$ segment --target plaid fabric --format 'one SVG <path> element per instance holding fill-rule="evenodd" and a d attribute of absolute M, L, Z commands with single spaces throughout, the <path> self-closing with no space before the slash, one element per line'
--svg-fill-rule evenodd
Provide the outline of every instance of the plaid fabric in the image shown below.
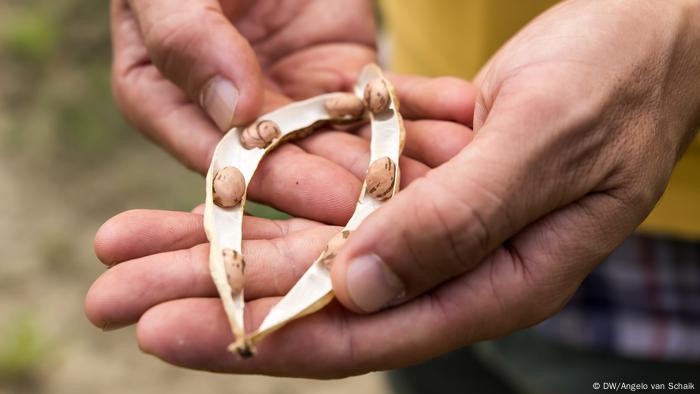
<path fill-rule="evenodd" d="M 536 332 L 574 345 L 613 352 L 619 355 L 664 360 L 689 361 L 700 361 L 700 243 L 636 235 L 627 240 L 584 281 L 570 303 L 562 312 L 535 327 Z"/>

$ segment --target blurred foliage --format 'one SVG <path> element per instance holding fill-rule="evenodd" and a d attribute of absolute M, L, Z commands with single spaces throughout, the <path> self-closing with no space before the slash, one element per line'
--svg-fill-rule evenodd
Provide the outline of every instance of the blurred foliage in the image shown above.
<path fill-rule="evenodd" d="M 1 34 L 3 39 L 3 46 L 6 47 L 17 60 L 27 63 L 41 61 L 46 58 L 54 47 L 55 43 L 55 27 L 52 26 L 53 20 L 47 15 L 43 13 L 27 13 L 15 17 L 3 26 Z"/>
<path fill-rule="evenodd" d="M 108 69 L 101 67 L 93 67 L 85 70 L 82 76 L 84 85 L 85 95 L 69 97 L 53 97 L 57 112 L 56 124 L 61 152 L 80 155 L 84 159 L 89 159 L 97 155 L 103 155 L 109 153 L 120 141 L 120 137 L 126 137 L 122 131 L 126 126 L 122 121 L 120 115 L 114 110 L 111 100 Z M 107 105 L 100 105 L 96 106 L 92 104 L 96 100 Z M 132 138 L 126 138 L 127 142 Z"/>
<path fill-rule="evenodd" d="M 135 134 L 128 131 L 112 103 L 109 78 L 109 53 L 108 2 L 89 2 L 73 0 L 59 1 L 38 0 L 30 2 L 10 1 L 2 6 L 7 10 L 0 20 L 0 65 L 3 69 L 3 106 L 7 111 L 1 115 L 11 118 L 1 135 L 12 152 L 23 151 L 36 154 L 47 159 L 58 159 L 67 164 L 82 165 L 95 162 L 95 156 L 103 156 L 112 153 L 118 140 L 135 141 Z M 71 173 L 75 168 L 66 168 Z M 100 14 L 103 18 L 93 18 Z"/>
<path fill-rule="evenodd" d="M 36 249 L 45 272 L 49 273 L 57 280 L 65 281 L 76 280 L 74 273 L 81 269 L 78 248 L 70 234 L 66 232 L 61 232 L 56 231 L 49 232 L 38 239 Z"/>
<path fill-rule="evenodd" d="M 126 124 L 116 109 L 111 96 L 108 2 L 89 2 L 81 0 L 37 0 L 30 2 L 10 0 L 1 6 L 7 12 L 0 13 L 0 66 L 3 70 L 0 81 L 4 91 L 0 98 L 3 111 L 0 112 L 0 154 L 30 161 L 31 166 L 51 173 L 50 181 L 62 186 L 67 183 L 79 186 L 78 190 L 65 189 L 69 198 L 80 198 L 84 184 L 80 180 L 97 176 L 104 178 L 111 176 L 110 185 L 101 185 L 94 198 L 84 202 L 83 207 L 87 215 L 106 210 L 113 212 L 130 207 L 128 196 L 146 196 L 153 202 L 144 206 L 183 210 L 190 210 L 201 201 L 203 183 L 200 178 L 171 161 L 172 167 L 189 174 L 184 178 L 172 173 L 172 169 L 164 170 L 160 164 L 140 162 L 131 151 L 143 152 L 154 148 L 144 143 L 144 139 Z M 259 204 L 250 204 L 248 213 L 273 218 L 288 218 L 285 214 Z M 156 183 L 148 172 L 161 173 Z M 117 174 L 108 175 L 120 166 L 122 170 Z M 119 160 L 127 160 L 130 164 L 124 167 Z"/>
<path fill-rule="evenodd" d="M 8 326 L 1 330 L 3 341 L 0 342 L 0 380 L 20 382 L 24 381 L 31 380 L 38 371 L 41 360 L 45 358 L 48 350 L 34 319 L 29 314 L 21 315 L 9 320 Z"/>
<path fill-rule="evenodd" d="M 48 175 L 42 182 L 55 185 L 57 194 L 65 199 L 82 202 L 83 215 L 102 217 L 128 208 L 137 207 L 189 210 L 202 200 L 202 179 L 176 163 L 130 128 L 116 109 L 111 96 L 110 69 L 109 2 L 93 2 L 82 0 L 5 0 L 0 6 L 0 132 L 0 156 L 14 160 L 20 167 L 31 168 L 32 177 L 39 173 Z"/>

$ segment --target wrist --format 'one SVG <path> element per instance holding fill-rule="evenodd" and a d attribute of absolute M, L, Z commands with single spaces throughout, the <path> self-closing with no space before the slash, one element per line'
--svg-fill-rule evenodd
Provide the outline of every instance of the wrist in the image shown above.
<path fill-rule="evenodd" d="M 684 0 L 681 10 L 684 20 L 688 27 L 688 42 L 686 47 L 687 55 L 690 59 L 689 69 L 687 81 L 694 85 L 693 94 L 694 112 L 691 120 L 692 136 L 695 136 L 700 128 L 700 77 L 700 56 L 696 56 L 700 48 L 700 3 L 696 0 Z"/>
<path fill-rule="evenodd" d="M 686 82 L 692 85 L 691 90 L 690 97 L 692 105 L 692 113 L 690 121 L 690 138 L 694 137 L 700 127 L 700 77 L 700 56 L 696 56 L 700 48 L 700 3 L 696 0 L 679 0 L 681 7 L 681 14 L 682 22 L 685 28 L 681 30 L 685 35 L 681 39 L 684 56 L 687 60 L 685 78 Z"/>
<path fill-rule="evenodd" d="M 664 8 L 673 5 L 674 20 L 675 24 L 670 30 L 675 34 L 670 51 L 670 57 L 668 61 L 668 67 L 667 78 L 676 82 L 670 84 L 667 93 L 669 105 L 676 106 L 668 112 L 678 117 L 682 131 L 680 148 L 682 152 L 697 134 L 700 127 L 700 77 L 700 56 L 696 55 L 700 47 L 700 2 L 696 0 L 677 0 L 673 2 L 659 1 L 658 6 Z"/>
<path fill-rule="evenodd" d="M 700 0 L 660 0 L 645 2 L 634 0 L 627 0 L 617 9 L 620 15 L 636 15 L 636 28 L 645 30 L 647 34 L 638 31 L 641 41 L 646 42 L 648 54 L 655 58 L 652 62 L 657 64 L 644 73 L 658 73 L 648 81 L 656 85 L 663 117 L 668 130 L 673 130 L 674 140 L 680 141 L 679 149 L 683 150 L 694 137 L 700 127 L 700 77 L 700 56 L 696 56 L 700 48 Z M 644 41 L 644 37 L 651 39 Z"/>

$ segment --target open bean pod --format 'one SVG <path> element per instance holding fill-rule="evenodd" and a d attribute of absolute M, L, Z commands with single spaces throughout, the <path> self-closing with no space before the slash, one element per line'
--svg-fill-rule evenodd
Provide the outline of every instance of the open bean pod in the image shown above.
<path fill-rule="evenodd" d="M 331 93 L 288 105 L 262 116 L 248 128 L 233 128 L 217 146 L 207 177 L 207 190 L 204 220 L 205 231 L 210 242 L 210 269 L 236 341 L 229 348 L 244 357 L 252 355 L 257 341 L 290 321 L 318 310 L 332 300 L 333 296 L 330 274 L 330 265 L 338 249 L 367 216 L 397 192 L 399 187 L 399 171 L 398 162 L 405 138 L 402 119 L 398 111 L 398 101 L 391 85 L 383 76 L 377 65 L 368 65 L 362 70 L 355 87 L 354 95 L 346 93 Z M 341 232 L 331 240 L 326 248 L 285 297 L 273 308 L 256 331 L 248 335 L 244 332 L 243 317 L 244 302 L 243 293 L 245 262 L 241 252 L 242 224 L 247 187 L 260 161 L 265 154 L 286 140 L 305 136 L 317 126 L 327 122 L 357 120 L 364 114 L 364 107 L 368 107 L 372 130 L 370 166 L 354 214 Z"/>

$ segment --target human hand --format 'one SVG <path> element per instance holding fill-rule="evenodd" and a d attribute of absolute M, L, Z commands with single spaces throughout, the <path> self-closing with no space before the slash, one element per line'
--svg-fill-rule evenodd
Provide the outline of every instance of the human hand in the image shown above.
<path fill-rule="evenodd" d="M 375 33 L 371 3 L 366 0 L 298 0 L 276 1 L 224 0 L 218 1 L 112 0 L 113 73 L 112 82 L 115 99 L 124 115 L 135 127 L 168 150 L 189 167 L 202 173 L 206 171 L 216 144 L 230 127 L 249 123 L 262 113 L 291 99 L 296 100 L 326 92 L 349 90 L 362 66 L 376 60 L 374 45 Z"/>
<path fill-rule="evenodd" d="M 129 211 L 108 221 L 98 232 L 95 243 L 96 253 L 110 268 L 97 279 L 86 296 L 86 315 L 96 326 L 111 329 L 138 322 L 137 335 L 141 349 L 171 363 L 185 367 L 219 371 L 317 377 L 336 377 L 409 363 L 425 356 L 425 351 L 414 351 L 409 341 L 420 338 L 427 329 L 438 328 L 446 323 L 438 310 L 430 310 L 430 300 L 413 303 L 402 311 L 363 316 L 352 313 L 335 303 L 272 334 L 260 343 L 254 359 L 242 360 L 226 350 L 233 338 L 208 269 L 208 248 L 200 214 L 157 211 Z M 319 223 L 345 224 L 353 212 L 369 160 L 369 126 L 364 126 L 355 134 L 330 130 L 317 132 L 293 145 L 285 143 L 263 160 L 251 182 L 249 192 L 260 196 L 263 202 L 280 208 L 295 207 L 298 216 L 317 220 L 299 219 L 277 221 L 245 217 L 243 229 L 243 252 L 247 261 L 245 294 L 247 331 L 258 325 L 271 306 L 287 292 L 341 227 Z M 468 83 L 451 78 L 426 79 L 391 76 L 400 99 L 406 128 L 406 147 L 400 161 L 403 187 L 451 158 L 470 141 L 475 91 Z M 412 320 L 420 323 L 420 330 L 406 330 L 406 323 Z"/>
<path fill-rule="evenodd" d="M 363 222 L 334 260 L 333 273 L 335 295 L 347 307 L 358 312 L 373 312 L 390 305 L 402 304 L 377 315 L 407 313 L 417 304 L 424 306 L 423 315 L 441 314 L 444 321 L 431 327 L 417 317 L 406 324 L 403 340 L 423 355 L 434 355 L 482 339 L 498 337 L 542 321 L 562 308 L 587 274 L 644 220 L 665 188 L 672 169 L 698 127 L 700 119 L 700 57 L 700 4 L 696 1 L 566 1 L 543 14 L 507 43 L 482 71 L 476 81 L 480 89 L 475 111 L 475 137 L 471 144 L 451 160 L 417 180 Z"/>
<path fill-rule="evenodd" d="M 97 325 L 107 322 L 134 322 L 147 308 L 139 323 L 139 339 L 143 349 L 177 365 L 225 371 L 332 377 L 406 365 L 478 340 L 496 337 L 537 322 L 556 312 L 574 291 L 582 278 L 642 220 L 662 191 L 671 170 L 698 123 L 697 65 L 691 55 L 697 46 L 697 9 L 668 2 L 597 2 L 571 1 L 554 8 L 521 32 L 485 67 L 478 79 L 481 90 L 475 120 L 478 135 L 471 145 L 448 162 L 428 172 L 368 219 L 350 239 L 334 262 L 334 287 L 339 298 L 348 308 L 367 310 L 383 307 L 376 295 L 393 297 L 391 292 L 371 290 L 370 308 L 359 308 L 348 290 L 348 261 L 367 252 L 375 253 L 399 276 L 403 289 L 392 293 L 404 296 L 388 301 L 402 305 L 371 315 L 354 315 L 334 305 L 280 330 L 261 344 L 258 359 L 241 363 L 223 351 L 230 339 L 218 300 L 174 299 L 215 294 L 196 290 L 189 273 L 181 276 L 187 285 L 153 287 L 153 283 L 178 283 L 172 278 L 163 278 L 155 260 L 173 257 L 183 265 L 198 259 L 193 252 L 174 252 L 121 263 L 96 282 L 87 299 L 88 314 Z M 135 244 L 123 230 L 131 229 L 142 235 L 149 226 L 134 226 L 122 215 L 103 228 L 96 247 L 103 258 L 119 261 L 187 246 L 180 231 L 160 229 L 145 239 L 162 239 L 166 248 Z M 259 298 L 248 305 L 249 321 L 256 325 L 274 300 Z M 327 203 L 344 194 L 331 193 L 313 205 L 349 213 L 350 208 Z M 282 286 L 275 294 L 281 294 L 292 284 L 273 276 L 266 281 L 266 286 Z M 129 297 L 125 285 L 131 278 L 143 301 Z M 119 246 L 136 245 L 127 254 L 117 254 Z M 335 191 L 346 179 L 331 181 Z M 297 278 L 303 267 L 289 277 Z M 207 258 L 203 250 L 198 261 Z"/>

